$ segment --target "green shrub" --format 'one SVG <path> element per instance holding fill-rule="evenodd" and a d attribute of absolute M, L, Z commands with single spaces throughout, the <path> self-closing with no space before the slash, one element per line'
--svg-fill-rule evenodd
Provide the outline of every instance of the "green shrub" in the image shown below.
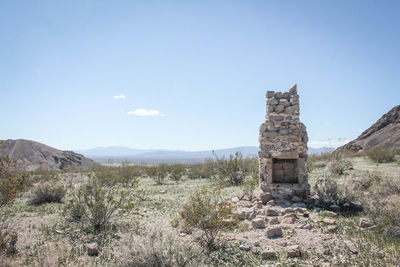
<path fill-rule="evenodd" d="M 16 162 L 11 160 L 8 156 L 2 156 L 0 159 L 0 206 L 5 205 L 11 203 L 19 192 L 23 190 L 27 182 L 28 178 L 27 174 L 18 174 L 15 172 L 16 168 Z"/>
<path fill-rule="evenodd" d="M 235 155 L 230 155 L 228 159 L 224 157 L 220 158 L 214 153 L 216 160 L 216 164 L 219 178 L 222 182 L 226 182 L 232 185 L 240 185 L 243 181 L 246 175 L 246 171 L 247 169 L 244 162 L 242 154 L 240 152 L 236 152 Z"/>
<path fill-rule="evenodd" d="M 242 198 L 246 198 L 247 200 L 252 201 L 254 196 L 254 190 L 257 188 L 258 184 L 258 176 L 255 172 L 254 176 L 249 178 L 244 181 L 241 187 L 242 194 Z"/>
<path fill-rule="evenodd" d="M 138 180 L 133 180 L 128 188 L 125 184 L 123 188 L 117 185 L 109 186 L 103 186 L 101 182 L 98 181 L 96 176 L 93 173 L 89 175 L 89 181 L 87 184 L 83 184 L 74 194 L 66 207 L 65 212 L 68 214 L 70 219 L 77 221 L 81 221 L 83 226 L 86 226 L 92 232 L 97 233 L 107 229 L 111 226 L 113 220 L 120 218 L 128 214 L 135 207 L 135 202 L 142 192 L 138 188 Z"/>
<path fill-rule="evenodd" d="M 35 205 L 40 205 L 46 203 L 53 203 L 51 202 L 61 203 L 62 199 L 65 195 L 66 190 L 65 192 L 64 186 L 63 186 L 59 184 L 54 184 L 47 182 L 48 183 L 41 184 L 36 187 L 33 191 L 30 200 L 30 204 Z"/>
<path fill-rule="evenodd" d="M 166 164 L 159 164 L 161 165 L 147 167 L 146 169 L 146 173 L 148 177 L 152 178 L 156 183 L 156 184 L 160 185 L 164 184 L 165 180 L 168 176 L 168 165 Z"/>
<path fill-rule="evenodd" d="M 186 167 L 186 174 L 189 179 L 202 179 L 206 178 L 210 179 L 214 177 L 216 174 L 216 166 L 215 162 L 209 159 L 208 159 L 203 162 L 204 163 L 191 164 Z"/>
<path fill-rule="evenodd" d="M 18 233 L 9 229 L 9 226 L 6 220 L 4 220 L 4 219 L 0 221 L 0 255 L 3 254 L 8 255 L 8 256 L 16 254 L 17 252 L 16 244 L 18 240 Z"/>
<path fill-rule="evenodd" d="M 393 162 L 394 160 L 395 154 L 394 150 L 381 147 L 375 147 L 367 152 L 367 154 L 368 158 L 372 160 L 373 162 L 380 163 Z"/>
<path fill-rule="evenodd" d="M 169 167 L 170 179 L 177 183 L 180 181 L 184 174 L 184 169 L 183 165 L 179 164 L 174 164 L 176 165 L 170 165 Z"/>
<path fill-rule="evenodd" d="M 221 196 L 221 191 L 218 189 L 211 189 L 203 188 L 189 196 L 189 200 L 184 204 L 180 213 L 184 226 L 190 229 L 198 229 L 201 233 L 197 239 L 200 245 L 201 245 L 209 250 L 214 250 L 216 247 L 216 243 L 218 235 L 222 230 L 228 228 L 227 220 L 232 219 L 232 205 L 228 202 L 222 201 Z"/>

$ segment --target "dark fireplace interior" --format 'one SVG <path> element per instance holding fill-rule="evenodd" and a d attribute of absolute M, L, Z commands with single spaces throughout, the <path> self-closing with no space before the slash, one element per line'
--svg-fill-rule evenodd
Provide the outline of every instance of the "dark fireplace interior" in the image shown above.
<path fill-rule="evenodd" d="M 297 159 L 283 159 L 273 158 L 273 164 L 272 177 L 273 183 L 298 183 L 297 163 Z"/>

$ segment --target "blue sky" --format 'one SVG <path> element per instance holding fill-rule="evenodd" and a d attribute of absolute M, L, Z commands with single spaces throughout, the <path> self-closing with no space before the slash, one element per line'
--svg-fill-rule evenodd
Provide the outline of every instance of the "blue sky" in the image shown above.
<path fill-rule="evenodd" d="M 400 102 L 400 89 L 398 85 L 400 70 L 400 1 L 137 1 L 4 1 L 0 2 L 0 139 L 24 138 L 38 141 L 62 149 L 85 149 L 100 146 L 129 146 L 133 148 L 154 148 L 195 150 L 225 148 L 237 146 L 258 145 L 258 129 L 265 116 L 265 90 L 286 90 L 297 82 L 300 97 L 301 119 L 307 126 L 310 141 L 309 146 L 334 146 L 356 137 L 384 114 Z"/>

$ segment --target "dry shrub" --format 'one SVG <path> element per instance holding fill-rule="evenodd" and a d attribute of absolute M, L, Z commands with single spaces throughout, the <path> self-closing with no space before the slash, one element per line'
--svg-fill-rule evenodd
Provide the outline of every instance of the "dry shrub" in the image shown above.
<path fill-rule="evenodd" d="M 333 204 L 339 205 L 340 206 L 344 204 L 349 202 L 352 198 L 348 191 L 346 186 L 338 183 L 338 178 L 331 175 L 325 174 L 324 177 L 318 179 L 315 185 L 315 190 L 317 194 L 322 205 L 328 207 Z"/>
<path fill-rule="evenodd" d="M 63 185 L 59 184 L 54 184 L 50 183 L 46 182 L 48 183 L 41 184 L 36 187 L 33 191 L 31 195 L 30 202 L 30 204 L 35 205 L 40 205 L 46 203 L 50 203 L 54 202 L 57 203 L 61 203 L 62 199 L 65 195 L 66 192 Z"/>
<path fill-rule="evenodd" d="M 400 195 L 392 195 L 382 200 L 382 206 L 383 204 L 382 210 L 378 219 L 379 224 L 386 235 L 387 236 L 396 237 L 400 237 Z"/>
<path fill-rule="evenodd" d="M 329 161 L 326 166 L 327 170 L 332 174 L 337 175 L 343 175 L 352 165 L 348 158 L 346 157 L 344 153 L 340 152 L 335 152 L 331 154 L 331 157 Z"/>
<path fill-rule="evenodd" d="M 130 241 L 128 254 L 123 261 L 123 266 L 145 267 L 149 266 L 158 267 L 173 267 L 196 266 L 200 266 L 202 260 L 200 259 L 201 255 L 201 250 L 189 243 L 184 242 L 167 230 L 156 228 L 151 228 L 147 232 L 140 236 L 137 236 Z"/>
<path fill-rule="evenodd" d="M 221 191 L 218 189 L 213 189 L 203 188 L 189 196 L 189 200 L 184 204 L 180 213 L 184 226 L 190 229 L 195 229 L 200 230 L 200 234 L 197 239 L 200 245 L 211 251 L 215 249 L 218 236 L 220 232 L 228 227 L 227 221 L 232 218 L 232 207 L 230 203 L 226 202 L 221 199 Z"/>
<path fill-rule="evenodd" d="M 8 255 L 13 255 L 17 253 L 16 242 L 17 244 L 18 238 L 18 233 L 14 231 L 10 230 L 10 228 L 9 224 L 6 220 L 2 219 L 0 222 L 0 255 L 3 254 L 10 256 Z"/>
<path fill-rule="evenodd" d="M 373 148 L 367 152 L 367 157 L 373 161 L 374 162 L 378 163 L 393 162 L 394 160 L 395 155 L 395 151 L 394 150 L 381 147 L 376 147 L 374 148 Z"/>

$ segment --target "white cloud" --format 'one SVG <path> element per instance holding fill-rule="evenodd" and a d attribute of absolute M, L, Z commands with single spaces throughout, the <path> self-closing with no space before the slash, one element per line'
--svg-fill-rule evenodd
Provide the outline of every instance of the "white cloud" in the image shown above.
<path fill-rule="evenodd" d="M 117 99 L 125 99 L 125 95 L 121 95 L 123 94 L 119 95 L 116 95 L 112 98 Z"/>
<path fill-rule="evenodd" d="M 331 147 L 335 148 L 343 145 L 349 142 L 351 140 L 347 140 L 349 139 L 343 137 L 343 138 L 332 139 L 332 138 L 325 140 L 315 141 L 311 141 L 308 143 L 309 147 L 316 148 L 327 147 Z"/>
<path fill-rule="evenodd" d="M 157 110 L 148 110 L 144 108 L 139 108 L 134 111 L 128 111 L 127 113 L 128 115 L 143 116 L 164 116 L 166 115 L 162 114 Z"/>

